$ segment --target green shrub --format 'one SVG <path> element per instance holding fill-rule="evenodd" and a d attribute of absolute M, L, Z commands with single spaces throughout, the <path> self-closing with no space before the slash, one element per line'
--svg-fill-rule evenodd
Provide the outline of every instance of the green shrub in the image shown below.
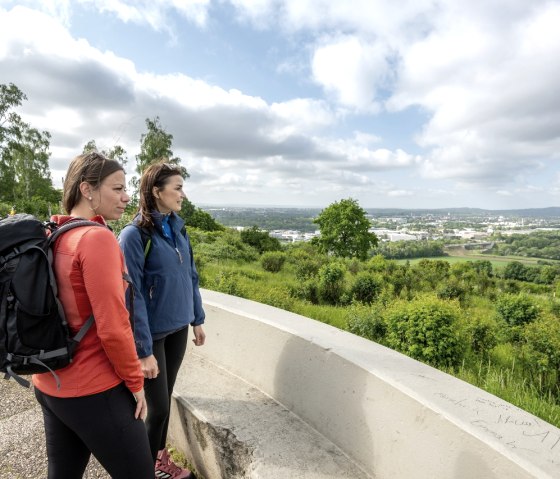
<path fill-rule="evenodd" d="M 216 277 L 215 277 L 213 285 L 215 290 L 228 294 L 235 296 L 242 297 L 246 296 L 244 291 L 239 282 L 239 276 L 233 272 L 229 271 L 220 271 Z"/>
<path fill-rule="evenodd" d="M 329 304 L 335 304 L 339 303 L 341 297 L 345 291 L 344 282 L 345 268 L 339 263 L 332 262 L 321 267 L 318 274 L 319 276 L 319 295 L 320 299 Z"/>
<path fill-rule="evenodd" d="M 273 252 L 268 252 L 263 254 L 260 261 L 262 266 L 264 270 L 275 273 L 280 271 L 286 260 L 286 256 L 283 252 L 275 251 Z"/>
<path fill-rule="evenodd" d="M 288 310 L 292 310 L 294 302 L 294 299 L 290 295 L 288 289 L 284 288 L 269 288 L 265 290 L 260 292 L 254 299 L 259 302 L 282 309 Z"/>
<path fill-rule="evenodd" d="M 354 258 L 351 259 L 347 259 L 346 262 L 346 267 L 349 272 L 354 275 L 358 274 L 359 272 L 363 270 L 364 266 L 364 262 Z"/>
<path fill-rule="evenodd" d="M 465 299 L 467 292 L 465 288 L 460 282 L 455 279 L 450 279 L 438 288 L 437 292 L 437 296 L 441 299 L 445 299 L 450 300 L 457 299 L 462 303 Z"/>
<path fill-rule="evenodd" d="M 509 262 L 503 270 L 502 273 L 503 278 L 513 280 L 524 281 L 528 280 L 528 278 L 530 267 L 526 266 L 522 263 L 518 261 Z"/>
<path fill-rule="evenodd" d="M 499 289 L 500 290 L 505 293 L 508 293 L 515 294 L 520 292 L 520 284 L 518 281 L 514 280 L 501 280 L 497 285 Z"/>
<path fill-rule="evenodd" d="M 379 307 L 366 306 L 358 304 L 354 304 L 348 308 L 346 318 L 346 323 L 348 331 L 352 333 L 370 340 L 378 342 L 382 342 L 385 337 L 387 330 L 387 326 L 381 313 Z"/>
<path fill-rule="evenodd" d="M 310 279 L 310 280 L 299 282 L 295 286 L 291 286 L 289 290 L 291 296 L 302 300 L 307 301 L 313 304 L 319 304 L 319 288 L 318 284 L 316 280 Z"/>
<path fill-rule="evenodd" d="M 234 232 L 227 231 L 217 236 L 215 241 L 210 243 L 201 243 L 197 245 L 196 253 L 207 258 L 210 261 L 217 261 L 232 260 L 248 262 L 256 260 L 259 257 L 257 251 L 240 240 L 239 235 Z"/>
<path fill-rule="evenodd" d="M 233 232 L 224 233 L 220 231 L 212 231 L 214 232 L 205 231 L 192 227 L 187 228 L 191 242 L 192 248 L 196 250 L 197 245 L 202 244 L 213 243 L 222 238 L 226 235 L 233 235 L 237 234 Z"/>
<path fill-rule="evenodd" d="M 479 273 L 479 274 L 489 276 L 487 277 L 492 277 L 494 272 L 493 271 L 493 267 L 491 262 L 487 260 L 476 260 L 473 264 L 474 269 Z"/>
<path fill-rule="evenodd" d="M 498 330 L 499 328 L 495 320 L 486 316 L 482 317 L 477 316 L 469 320 L 465 328 L 470 345 L 472 351 L 484 357 L 487 357 L 489 353 L 498 343 Z"/>
<path fill-rule="evenodd" d="M 278 239 L 271 237 L 267 231 L 262 231 L 257 226 L 253 226 L 243 230 L 240 232 L 241 241 L 253 247 L 260 253 L 268 251 L 277 251 L 281 250 L 281 245 Z"/>
<path fill-rule="evenodd" d="M 549 309 L 551 313 L 552 314 L 558 318 L 560 318 L 560 301 L 559 301 L 555 299 L 551 301 L 549 305 Z"/>
<path fill-rule="evenodd" d="M 382 289 L 383 282 L 380 276 L 369 273 L 360 273 L 352 286 L 350 294 L 354 300 L 367 304 L 371 304 L 379 295 Z"/>
<path fill-rule="evenodd" d="M 524 332 L 524 343 L 522 347 L 523 354 L 523 358 L 527 365 L 529 371 L 539 373 L 549 387 L 558 383 L 558 372 L 560 368 L 560 321 L 556 317 L 546 315 L 527 325 Z"/>
<path fill-rule="evenodd" d="M 389 282 L 392 285 L 395 298 L 396 297 L 408 297 L 410 292 L 413 291 L 415 282 L 414 281 L 414 273 L 408 266 L 398 265 L 391 273 L 389 277 L 385 276 L 384 280 Z"/>
<path fill-rule="evenodd" d="M 317 260 L 308 258 L 309 259 L 303 259 L 299 262 L 295 264 L 295 274 L 296 278 L 300 281 L 304 281 L 314 277 L 318 274 L 319 269 L 321 265 Z"/>
<path fill-rule="evenodd" d="M 414 270 L 417 276 L 417 280 L 421 280 L 427 285 L 428 289 L 432 289 L 436 287 L 438 283 L 448 278 L 449 274 L 450 266 L 449 262 L 441 260 L 421 259 L 412 269 Z"/>
<path fill-rule="evenodd" d="M 284 249 L 287 255 L 287 261 L 292 264 L 297 264 L 303 260 L 314 259 L 319 260 L 317 259 L 324 256 L 320 254 L 315 246 L 308 242 L 300 242 L 296 243 L 292 243 L 285 246 Z"/>
<path fill-rule="evenodd" d="M 397 264 L 393 262 L 386 260 L 384 256 L 377 254 L 368 260 L 365 264 L 367 269 L 373 272 L 383 272 L 387 269 L 389 264 Z"/>
<path fill-rule="evenodd" d="M 532 322 L 539 316 L 539 309 L 534 299 L 527 295 L 522 293 L 518 294 L 505 293 L 498 297 L 496 304 L 496 310 L 499 316 L 511 326 L 518 326 Z"/>
<path fill-rule="evenodd" d="M 455 302 L 446 301 L 430 296 L 425 296 L 409 302 L 403 301 L 397 301 L 390 306 L 386 313 L 386 321 L 388 330 L 387 339 L 388 345 L 414 358 L 436 366 L 456 366 L 461 362 L 464 352 L 456 324 L 461 316 L 459 305 Z"/>

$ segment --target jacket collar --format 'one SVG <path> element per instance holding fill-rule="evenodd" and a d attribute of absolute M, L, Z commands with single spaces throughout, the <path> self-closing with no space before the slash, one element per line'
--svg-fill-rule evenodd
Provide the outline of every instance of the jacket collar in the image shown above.
<path fill-rule="evenodd" d="M 173 231 L 178 234 L 185 224 L 182 218 L 172 211 L 169 215 L 169 223 Z M 157 210 L 152 210 L 151 215 L 155 229 L 161 234 L 163 235 L 162 225 L 162 221 L 165 215 Z M 138 222 L 140 217 L 138 214 L 134 219 L 134 222 Z"/>

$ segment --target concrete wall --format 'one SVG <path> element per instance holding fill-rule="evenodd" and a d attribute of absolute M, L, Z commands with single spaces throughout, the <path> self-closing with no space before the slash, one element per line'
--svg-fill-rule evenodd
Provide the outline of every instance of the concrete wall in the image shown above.
<path fill-rule="evenodd" d="M 261 304 L 203 289 L 203 299 L 207 317 L 206 325 L 207 345 L 196 349 L 196 354 L 208 359 L 255 386 L 285 406 L 338 446 L 372 476 L 379 479 L 442 478 L 472 479 L 477 478 L 560 478 L 560 430 L 553 426 L 502 400 L 466 383 L 384 347 L 316 321 Z"/>

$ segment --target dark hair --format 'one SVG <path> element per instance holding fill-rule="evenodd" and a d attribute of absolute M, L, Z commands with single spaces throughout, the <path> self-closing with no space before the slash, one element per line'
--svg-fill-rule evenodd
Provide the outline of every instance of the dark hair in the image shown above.
<path fill-rule="evenodd" d="M 154 187 L 161 191 L 169 181 L 170 177 L 178 175 L 184 178 L 185 176 L 184 169 L 179 165 L 173 163 L 169 163 L 166 159 L 162 159 L 153 163 L 146 168 L 143 173 L 140 181 L 139 196 L 139 213 L 140 215 L 139 226 L 143 228 L 153 228 L 154 225 L 152 215 L 153 211 L 157 209 L 157 204 L 153 192 Z"/>
<path fill-rule="evenodd" d="M 117 171 L 124 171 L 123 166 L 115 160 L 111 159 L 100 153 L 94 151 L 79 155 L 72 160 L 67 171 L 63 186 L 63 207 L 69 215 L 72 210 L 79 202 L 81 198 L 80 185 L 83 181 L 91 185 L 94 190 L 98 189 L 103 180 L 108 176 Z"/>

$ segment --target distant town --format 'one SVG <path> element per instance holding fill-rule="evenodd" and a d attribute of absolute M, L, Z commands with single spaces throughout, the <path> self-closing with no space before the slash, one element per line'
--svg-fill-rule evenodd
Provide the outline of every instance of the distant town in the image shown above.
<path fill-rule="evenodd" d="M 372 224 L 371 230 L 382 241 L 455 240 L 478 241 L 483 242 L 493 237 L 498 233 L 502 235 L 523 234 L 546 230 L 560 230 L 560 207 L 514 210 L 487 210 L 470 208 L 430 209 L 373 209 L 364 208 Z M 308 241 L 320 233 L 312 220 L 319 215 L 321 209 L 311 208 L 200 206 L 219 222 L 229 227 L 240 229 L 255 226 L 267 231 L 274 237 L 286 242 Z"/>

